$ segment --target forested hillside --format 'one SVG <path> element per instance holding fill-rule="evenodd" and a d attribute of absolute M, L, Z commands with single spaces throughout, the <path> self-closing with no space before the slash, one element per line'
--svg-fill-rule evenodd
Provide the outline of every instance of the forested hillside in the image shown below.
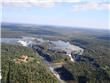
<path fill-rule="evenodd" d="M 40 59 L 38 55 L 34 53 L 32 49 L 21 46 L 15 45 L 2 44 L 1 47 L 1 57 L 2 73 L 1 71 L 2 75 L 2 83 L 58 83 L 57 79 L 53 75 L 47 68 Z M 24 56 L 24 55 L 28 57 L 27 61 L 23 61 L 21 57 L 20 59 L 19 57 Z M 21 61 L 22 62 L 17 62 L 17 61 Z"/>

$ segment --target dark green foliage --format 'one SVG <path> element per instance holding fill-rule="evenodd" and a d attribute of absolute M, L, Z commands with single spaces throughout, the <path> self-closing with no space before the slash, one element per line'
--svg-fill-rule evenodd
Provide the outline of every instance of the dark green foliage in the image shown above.
<path fill-rule="evenodd" d="M 67 55 L 59 53 L 54 53 L 56 52 L 51 53 L 53 52 L 49 52 L 48 51 L 49 55 L 52 55 L 50 57 L 52 58 L 52 62 L 55 62 L 53 63 L 57 62 L 56 63 L 66 61 L 71 59 L 67 56 Z"/>
<path fill-rule="evenodd" d="M 76 42 L 77 38 L 75 41 L 75 39 L 71 40 L 71 43 L 74 44 L 78 45 L 84 48 L 84 52 L 82 56 L 84 56 L 91 57 L 95 59 L 94 63 L 96 64 L 94 66 L 93 63 L 92 63 L 88 61 L 85 62 L 83 61 L 78 62 L 74 64 L 69 63 L 71 64 L 67 65 L 66 66 L 67 69 L 71 68 L 71 74 L 72 72 L 74 76 L 78 79 L 77 75 L 78 76 L 83 76 L 87 78 L 87 83 L 110 83 L 110 55 L 109 57 L 110 53 L 110 41 L 106 40 L 96 39 L 95 36 L 93 36 L 89 38 L 87 34 L 86 36 L 79 39 L 78 40 L 78 42 Z M 85 43 L 86 41 L 86 44 L 81 44 L 84 43 Z M 96 66 L 99 65 L 99 67 Z"/>
<path fill-rule="evenodd" d="M 84 62 L 77 62 L 73 64 L 74 63 L 68 62 L 68 64 L 64 65 L 65 68 L 71 72 L 73 76 L 77 81 L 79 83 L 110 83 L 110 77 L 106 71 L 100 68 L 98 68 L 88 63 Z"/>
<path fill-rule="evenodd" d="M 51 72 L 47 70 L 47 68 L 42 62 L 39 58 L 38 55 L 33 52 L 32 49 L 20 46 L 14 45 L 2 44 L 1 49 L 1 58 L 2 62 L 1 60 L 2 70 L 2 83 L 56 83 L 58 82 L 56 78 L 55 79 L 55 75 L 54 77 Z M 26 63 L 22 62 L 18 64 L 13 61 L 13 59 L 15 59 L 24 54 L 30 57 L 35 58 L 31 61 L 27 62 Z"/>

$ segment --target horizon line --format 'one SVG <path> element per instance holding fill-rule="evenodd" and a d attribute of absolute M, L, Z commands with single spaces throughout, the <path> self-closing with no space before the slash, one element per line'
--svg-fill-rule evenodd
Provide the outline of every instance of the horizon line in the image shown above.
<path fill-rule="evenodd" d="M 95 28 L 89 27 L 82 27 L 74 26 L 70 26 L 66 25 L 68 26 L 64 25 L 60 25 L 48 24 L 39 24 L 31 23 L 27 23 L 13 22 L 7 22 L 5 21 L 4 23 L 2 20 L 0 24 L 3 25 L 1 24 L 5 23 L 9 24 L 7 23 L 12 24 L 24 25 L 28 25 L 41 26 L 50 26 L 56 28 L 54 27 L 59 28 L 57 27 L 62 28 L 76 29 L 87 29 L 100 30 L 110 30 L 110 27 L 106 28 L 97 28 L 93 27 Z"/>

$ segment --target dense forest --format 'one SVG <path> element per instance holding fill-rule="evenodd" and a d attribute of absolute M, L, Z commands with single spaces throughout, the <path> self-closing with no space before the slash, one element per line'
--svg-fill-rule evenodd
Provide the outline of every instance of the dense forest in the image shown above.
<path fill-rule="evenodd" d="M 77 81 L 77 83 L 110 83 L 110 72 L 107 72 L 107 71 L 101 68 L 97 67 L 96 66 L 86 62 L 80 62 L 82 61 L 78 62 L 75 62 L 74 64 L 70 62 L 67 63 L 69 64 L 64 65 L 64 68 L 68 70 L 72 75 L 72 78 L 75 78 L 73 79 Z M 108 68 L 107 66 L 106 68 Z M 110 71 L 110 69 L 108 70 Z"/>
<path fill-rule="evenodd" d="M 110 42 L 108 37 L 105 37 L 108 39 L 104 40 L 106 39 L 98 39 L 97 36 L 93 36 L 89 38 L 90 37 L 86 36 L 82 38 L 77 38 L 76 40 L 75 38 L 68 40 L 72 43 L 70 44 L 74 44 L 79 46 L 83 48 L 84 48 L 84 52 L 80 59 L 81 60 L 76 61 L 74 64 L 70 62 L 67 63 L 69 64 L 64 65 L 64 69 L 65 68 L 72 73 L 73 77 L 79 82 L 77 83 L 110 83 L 110 55 L 109 57 L 110 51 Z"/>
<path fill-rule="evenodd" d="M 55 77 L 47 68 L 39 58 L 39 56 L 32 51 L 32 49 L 21 46 L 16 45 L 2 44 L 1 47 L 1 57 L 2 73 L 1 71 L 2 77 L 2 83 L 58 83 L 57 79 Z M 32 60 L 28 60 L 27 62 L 15 63 L 15 61 L 13 61 L 21 56 L 24 55 L 25 55 L 32 58 Z"/>

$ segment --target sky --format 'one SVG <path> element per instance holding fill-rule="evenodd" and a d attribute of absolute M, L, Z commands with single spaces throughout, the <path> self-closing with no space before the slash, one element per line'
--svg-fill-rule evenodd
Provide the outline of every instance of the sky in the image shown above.
<path fill-rule="evenodd" d="M 0 18 L 1 21 L 2 19 L 2 22 L 20 23 L 34 24 L 47 25 L 64 26 L 74 27 L 87 28 L 105 29 L 107 29 L 110 27 L 109 24 L 110 1 L 108 0 L 5 0 L 1 2 L 0 2 L 2 6 L 2 14 Z"/>

